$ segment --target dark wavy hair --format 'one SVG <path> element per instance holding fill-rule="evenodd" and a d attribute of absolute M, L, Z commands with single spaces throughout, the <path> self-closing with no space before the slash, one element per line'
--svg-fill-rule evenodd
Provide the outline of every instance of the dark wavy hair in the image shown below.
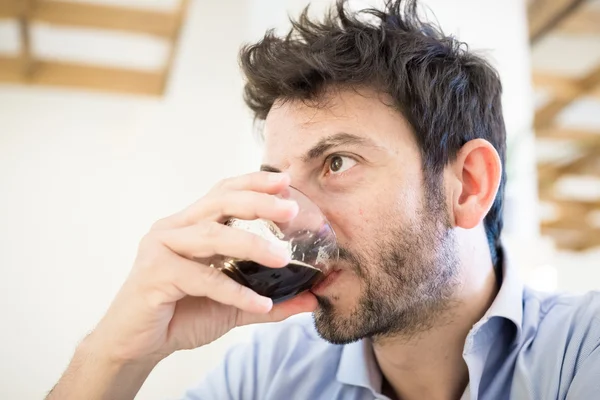
<path fill-rule="evenodd" d="M 256 120 L 264 120 L 275 101 L 298 100 L 318 102 L 325 90 L 334 87 L 358 88 L 368 87 L 391 96 L 394 106 L 411 125 L 421 152 L 426 185 L 429 190 L 439 190 L 444 167 L 454 160 L 460 148 L 469 141 L 478 137 L 489 141 L 499 153 L 503 166 L 505 162 L 506 137 L 501 104 L 501 82 L 495 69 L 482 58 L 469 51 L 467 46 L 453 37 L 445 35 L 437 25 L 419 19 L 416 0 L 388 1 L 382 9 L 367 9 L 351 12 L 345 0 L 339 0 L 322 21 L 308 18 L 308 6 L 297 20 L 292 20 L 292 28 L 286 36 L 277 37 L 271 29 L 258 43 L 245 46 L 240 51 L 240 62 L 246 81 L 244 96 L 246 103 L 254 113 Z M 503 172 L 501 184 L 493 205 L 485 218 L 485 227 L 494 265 L 499 269 L 501 254 L 500 237 L 503 224 L 502 207 L 506 177 Z"/>

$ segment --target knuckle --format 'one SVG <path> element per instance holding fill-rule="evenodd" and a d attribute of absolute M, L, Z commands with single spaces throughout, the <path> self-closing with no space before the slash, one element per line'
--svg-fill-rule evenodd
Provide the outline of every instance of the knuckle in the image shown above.
<path fill-rule="evenodd" d="M 158 264 L 164 257 L 165 250 L 164 246 L 156 233 L 152 232 L 145 235 L 140 242 L 138 248 L 138 252 L 137 263 L 143 266 L 148 267 Z"/>
<path fill-rule="evenodd" d="M 179 214 L 179 218 L 180 225 L 184 225 L 183 226 L 195 224 L 203 220 L 208 217 L 209 212 L 206 210 L 210 210 L 213 200 L 213 196 L 208 195 L 200 198 L 198 200 L 181 212 Z"/>
<path fill-rule="evenodd" d="M 280 207 L 280 203 L 279 199 L 275 196 L 266 194 L 262 195 L 265 197 L 264 202 L 268 205 L 270 209 L 276 209 Z"/>
<path fill-rule="evenodd" d="M 224 275 L 222 272 L 215 268 L 207 267 L 204 271 L 204 280 L 207 287 L 213 287 L 217 285 L 221 282 L 224 277 Z"/>
<path fill-rule="evenodd" d="M 160 257 L 160 259 L 156 259 L 148 266 L 138 271 L 135 278 L 137 287 L 142 294 L 149 298 L 154 298 L 156 301 L 148 301 L 149 303 L 158 304 L 162 303 L 165 298 L 169 298 L 173 293 L 174 289 L 178 287 L 177 283 L 179 278 L 178 269 L 171 265 L 168 257 Z"/>
<path fill-rule="evenodd" d="M 273 211 L 278 211 L 279 205 L 275 196 L 263 193 L 256 193 L 252 204 L 254 212 L 258 215 L 264 216 L 265 215 L 270 216 Z"/>
<path fill-rule="evenodd" d="M 145 291 L 144 291 L 142 295 L 145 302 L 151 308 L 156 309 L 160 307 L 164 302 L 164 294 L 159 290 L 153 289 L 155 288 L 151 288 Z"/>
<path fill-rule="evenodd" d="M 264 204 L 264 200 L 265 194 L 253 192 L 244 193 L 244 197 L 241 199 L 244 203 L 245 207 L 258 217 L 259 211 L 263 208 Z"/>
<path fill-rule="evenodd" d="M 152 308 L 157 308 L 169 300 L 168 291 L 164 288 L 169 286 L 164 281 L 159 279 L 153 274 L 147 274 L 145 279 L 139 282 L 138 283 L 138 296 L 147 304 Z"/>
<path fill-rule="evenodd" d="M 156 275 L 152 273 L 148 273 L 142 270 L 137 273 L 134 277 L 135 279 L 136 285 L 141 293 L 147 293 L 153 291 L 157 285 L 156 280 Z"/>
<path fill-rule="evenodd" d="M 132 285 L 136 288 L 137 292 L 142 293 L 148 293 L 154 291 L 159 285 L 160 280 L 157 273 L 155 271 L 158 264 L 156 263 L 146 265 L 142 265 L 141 268 L 136 268 L 134 272 L 130 275 L 129 280 Z"/>
<path fill-rule="evenodd" d="M 221 215 L 229 217 L 235 214 L 235 206 L 236 202 L 240 203 L 240 194 L 235 195 L 231 192 L 226 192 L 219 198 L 218 203 L 218 208 Z"/>
<path fill-rule="evenodd" d="M 151 231 L 144 235 L 140 241 L 139 246 L 139 251 L 142 252 L 146 252 L 156 247 L 161 243 L 156 232 L 157 231 Z"/>
<path fill-rule="evenodd" d="M 204 238 L 214 239 L 214 238 L 219 236 L 221 232 L 222 225 L 218 223 L 214 222 L 205 222 L 199 224 L 199 230 L 200 235 L 206 237 Z"/>
<path fill-rule="evenodd" d="M 170 223 L 170 218 L 168 217 L 164 217 L 166 218 L 162 218 L 153 223 L 150 229 L 150 231 L 153 231 L 165 229 Z"/>
<path fill-rule="evenodd" d="M 225 178 L 216 183 L 213 187 L 213 190 L 221 190 L 225 189 L 230 186 L 231 186 L 233 179 L 234 178 Z"/>
<path fill-rule="evenodd" d="M 179 277 L 179 270 L 172 265 L 167 262 L 162 262 L 157 269 L 157 274 L 160 282 L 164 284 L 167 283 L 171 284 L 176 282 Z"/>
<path fill-rule="evenodd" d="M 232 288 L 233 294 L 232 294 L 236 299 L 240 299 L 243 300 L 247 299 L 251 296 L 252 292 L 251 289 L 248 288 L 238 283 L 235 283 Z"/>

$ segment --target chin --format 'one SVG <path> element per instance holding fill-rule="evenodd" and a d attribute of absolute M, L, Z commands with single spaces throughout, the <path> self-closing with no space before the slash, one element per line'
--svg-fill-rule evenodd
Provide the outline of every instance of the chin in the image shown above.
<path fill-rule="evenodd" d="M 349 318 L 358 307 L 359 299 L 352 296 L 348 292 L 344 293 L 335 293 L 320 295 L 315 294 L 318 304 L 317 311 L 320 313 L 325 313 L 337 319 Z"/>
<path fill-rule="evenodd" d="M 343 345 L 355 342 L 363 338 L 362 336 L 356 335 L 353 331 L 341 328 L 337 323 L 333 323 L 317 311 L 313 315 L 315 328 L 318 334 L 323 340 L 336 345 Z"/>
<path fill-rule="evenodd" d="M 354 324 L 354 315 L 356 311 L 356 306 L 352 307 L 349 303 L 351 303 L 351 299 L 339 297 L 335 295 L 317 296 L 318 305 L 317 309 L 313 312 L 313 316 L 315 328 L 320 337 L 333 344 L 347 344 L 363 338 L 358 333 Z"/>

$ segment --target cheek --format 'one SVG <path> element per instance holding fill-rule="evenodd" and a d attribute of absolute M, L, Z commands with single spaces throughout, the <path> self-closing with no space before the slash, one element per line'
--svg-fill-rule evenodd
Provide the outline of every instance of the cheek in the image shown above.
<path fill-rule="evenodd" d="M 388 218 L 389 218 L 400 223 L 408 223 L 415 222 L 422 209 L 424 194 L 422 186 L 418 185 L 413 185 L 404 188 L 398 191 L 394 195 L 394 201 L 390 203 L 386 211 Z"/>
<path fill-rule="evenodd" d="M 328 218 L 332 225 L 340 242 L 344 244 L 355 242 L 354 245 L 360 245 L 360 239 L 364 239 L 366 233 L 372 230 L 371 222 L 376 220 L 376 216 L 372 215 L 372 205 L 349 205 L 346 207 L 340 207 L 333 210 L 328 213 Z"/>
<path fill-rule="evenodd" d="M 405 189 L 401 190 L 374 190 L 372 186 L 364 196 L 337 195 L 333 198 L 329 198 L 322 203 L 331 206 L 323 209 L 342 245 L 364 246 L 366 241 L 373 240 L 389 234 L 389 230 L 401 224 L 414 222 L 419 203 L 419 195 L 416 190 Z M 358 200 L 358 196 L 363 198 Z"/>

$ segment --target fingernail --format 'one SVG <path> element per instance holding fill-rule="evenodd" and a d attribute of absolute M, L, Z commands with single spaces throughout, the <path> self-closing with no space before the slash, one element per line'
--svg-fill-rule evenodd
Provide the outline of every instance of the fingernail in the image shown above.
<path fill-rule="evenodd" d="M 255 300 L 256 304 L 263 308 L 267 311 L 270 311 L 273 305 L 272 299 L 263 296 L 257 295 L 259 296 L 255 296 Z"/>
<path fill-rule="evenodd" d="M 269 245 L 269 251 L 273 254 L 287 262 L 291 261 L 291 254 L 288 243 L 286 242 L 271 242 Z"/>
<path fill-rule="evenodd" d="M 292 210 L 297 211 L 299 206 L 297 202 L 293 200 L 289 200 L 278 198 L 279 204 L 280 206 L 284 208 L 288 208 Z"/>
<path fill-rule="evenodd" d="M 282 181 L 285 175 L 282 173 L 270 173 L 268 177 L 268 181 L 274 183 Z"/>

